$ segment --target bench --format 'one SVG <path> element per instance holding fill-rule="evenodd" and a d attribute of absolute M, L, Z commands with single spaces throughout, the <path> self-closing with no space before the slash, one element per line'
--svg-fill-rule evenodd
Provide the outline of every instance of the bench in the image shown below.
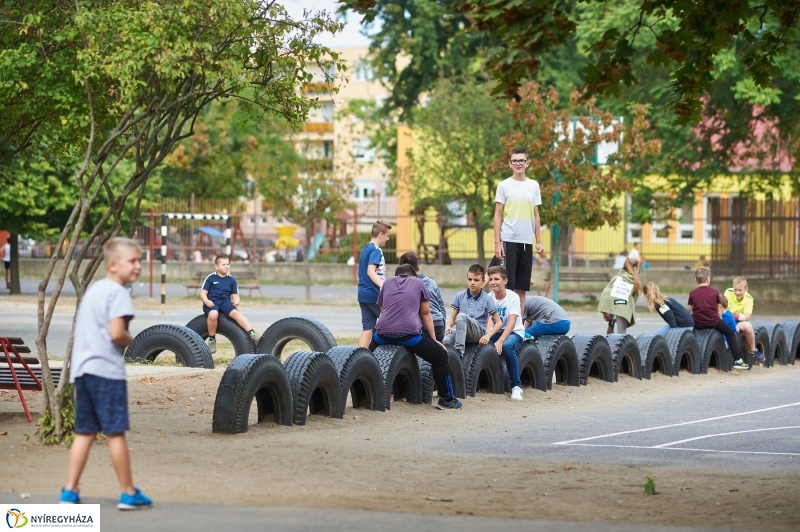
<path fill-rule="evenodd" d="M 250 270 L 242 270 L 240 271 L 231 271 L 230 274 L 235 279 L 240 290 L 248 290 L 248 297 L 252 297 L 252 291 L 256 289 L 262 298 L 263 294 L 259 285 L 256 273 Z M 204 280 L 210 274 L 207 272 L 195 272 L 191 282 L 184 284 L 187 291 L 187 296 L 197 296 L 202 288 Z"/>
<path fill-rule="evenodd" d="M 33 422 L 23 394 L 22 390 L 42 391 L 42 368 L 38 359 L 30 357 L 22 358 L 21 353 L 31 353 L 30 348 L 24 345 L 24 341 L 20 338 L 14 337 L 0 337 L 0 385 L 0 389 L 9 389 L 18 391 L 28 421 Z M 51 373 L 55 385 L 57 385 L 60 379 L 62 368 L 51 368 Z"/>
<path fill-rule="evenodd" d="M 561 271 L 559 275 L 559 291 L 565 293 L 583 293 L 588 294 L 601 292 L 604 287 L 610 281 L 611 277 L 608 273 L 602 272 L 583 272 L 582 271 Z M 551 286 L 551 272 L 548 272 L 545 277 L 544 282 L 541 288 L 537 288 L 537 294 L 541 295 L 549 293 Z M 575 284 L 575 287 L 566 289 L 560 286 L 565 283 L 570 283 Z M 582 287 L 580 283 L 586 284 L 595 285 L 593 288 Z M 603 283 L 603 288 L 597 289 L 596 285 Z"/>

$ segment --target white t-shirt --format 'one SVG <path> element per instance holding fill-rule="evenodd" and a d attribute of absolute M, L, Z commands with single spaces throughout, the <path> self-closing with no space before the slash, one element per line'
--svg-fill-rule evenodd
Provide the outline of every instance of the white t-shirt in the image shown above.
<path fill-rule="evenodd" d="M 534 238 L 534 207 L 542 204 L 539 184 L 534 180 L 526 178 L 523 182 L 510 177 L 501 182 L 497 188 L 495 201 L 504 205 L 500 236 L 502 242 L 514 242 L 528 244 L 533 244 Z"/>
<path fill-rule="evenodd" d="M 627 257 L 631 260 L 638 260 L 640 256 L 640 253 L 638 249 L 634 247 L 635 248 L 632 248 Z"/>
<path fill-rule="evenodd" d="M 76 378 L 86 373 L 112 380 L 126 380 L 126 375 L 123 356 L 125 348 L 116 344 L 111 339 L 109 326 L 112 319 L 123 317 L 133 319 L 134 311 L 130 294 L 122 285 L 107 279 L 102 279 L 90 285 L 81 302 L 77 314 L 72 355 L 70 382 L 74 383 Z"/>
<path fill-rule="evenodd" d="M 8 242 L 4 244 L 3 249 L 3 259 L 6 263 L 11 261 L 11 251 L 10 242 L 9 244 Z"/>
<path fill-rule="evenodd" d="M 514 291 L 506 289 L 506 297 L 502 300 L 498 300 L 494 292 L 489 294 L 494 302 L 498 313 L 502 321 L 502 330 L 506 328 L 508 321 L 508 316 L 513 315 L 517 316 L 513 331 L 513 333 L 518 335 L 524 339 L 525 331 L 521 311 L 520 298 Z"/>

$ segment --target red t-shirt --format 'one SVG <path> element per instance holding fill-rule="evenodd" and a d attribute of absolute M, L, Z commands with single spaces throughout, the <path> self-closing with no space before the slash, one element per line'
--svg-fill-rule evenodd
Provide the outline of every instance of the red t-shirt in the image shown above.
<path fill-rule="evenodd" d="M 718 309 L 718 304 L 721 304 L 721 295 L 717 290 L 709 286 L 701 286 L 690 292 L 688 303 L 692 310 L 692 316 L 696 326 L 712 326 L 717 324 L 720 320 Z"/>

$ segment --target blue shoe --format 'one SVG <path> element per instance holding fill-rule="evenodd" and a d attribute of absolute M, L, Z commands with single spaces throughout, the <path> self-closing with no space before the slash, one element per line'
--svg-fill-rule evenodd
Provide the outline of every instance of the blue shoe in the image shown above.
<path fill-rule="evenodd" d="M 750 354 L 755 357 L 760 363 L 765 363 L 765 358 L 763 354 L 757 349 L 752 353 Z"/>
<path fill-rule="evenodd" d="M 436 408 L 441 410 L 450 409 L 460 409 L 462 406 L 462 404 L 457 398 L 453 397 L 451 399 L 439 398 Z"/>
<path fill-rule="evenodd" d="M 137 488 L 135 488 L 135 495 L 132 496 L 124 492 L 120 495 L 120 500 L 117 506 L 119 510 L 135 510 L 153 507 L 151 499 L 146 496 Z"/>
<path fill-rule="evenodd" d="M 78 504 L 81 502 L 79 494 L 80 493 L 64 488 L 61 490 L 60 501 L 61 504 Z"/>

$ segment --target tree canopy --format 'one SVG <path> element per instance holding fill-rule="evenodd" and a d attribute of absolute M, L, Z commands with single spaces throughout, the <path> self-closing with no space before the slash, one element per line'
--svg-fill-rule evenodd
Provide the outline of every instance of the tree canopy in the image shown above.
<path fill-rule="evenodd" d="M 650 67 L 665 67 L 669 72 L 670 105 L 681 123 L 698 122 L 703 105 L 701 100 L 715 81 L 715 63 L 719 53 L 741 44 L 747 48 L 741 55 L 742 77 L 758 87 L 765 88 L 784 73 L 785 65 L 779 60 L 796 46 L 800 21 L 800 3 L 796 0 L 767 0 L 755 2 L 736 0 L 711 0 L 699 2 L 680 0 L 641 0 L 635 3 L 598 0 L 564 1 L 536 0 L 443 0 L 436 2 L 428 0 L 341 0 L 342 7 L 364 14 L 366 23 L 380 17 L 385 25 L 393 24 L 386 32 L 407 31 L 406 36 L 393 39 L 395 46 L 408 42 L 403 51 L 412 56 L 412 64 L 423 66 L 433 63 L 430 51 L 435 48 L 418 24 L 413 33 L 406 27 L 415 9 L 425 5 L 435 5 L 425 15 L 454 23 L 459 41 L 483 43 L 498 93 L 518 99 L 518 89 L 542 66 L 541 56 L 573 39 L 585 7 L 593 5 L 613 9 L 621 4 L 633 7 L 633 20 L 622 18 L 611 28 L 585 41 L 588 61 L 582 68 L 587 95 L 615 96 L 641 80 L 635 58 L 642 45 L 642 35 L 651 34 L 658 45 L 645 58 Z M 442 50 L 453 32 L 439 32 L 439 49 L 444 55 L 451 50 Z M 426 20 L 428 26 L 434 25 L 436 20 Z M 425 84 L 426 78 L 422 75 L 418 80 Z"/>

